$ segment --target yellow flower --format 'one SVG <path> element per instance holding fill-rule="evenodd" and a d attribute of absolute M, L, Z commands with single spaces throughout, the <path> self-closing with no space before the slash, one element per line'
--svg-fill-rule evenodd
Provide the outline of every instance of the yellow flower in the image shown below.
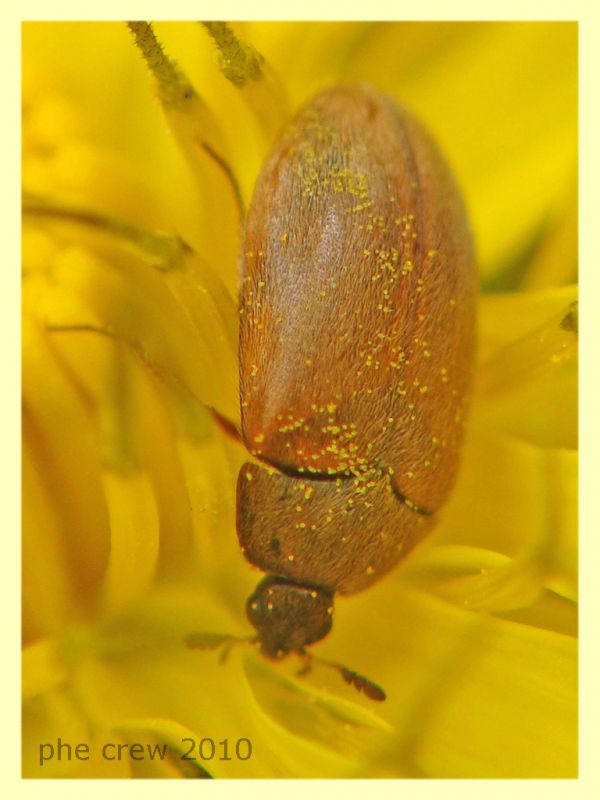
<path fill-rule="evenodd" d="M 156 33 L 177 64 L 155 61 L 153 78 L 125 25 L 28 23 L 24 25 L 23 425 L 24 539 L 23 566 L 23 770 L 26 777 L 574 777 L 576 773 L 576 25 L 569 23 L 249 23 L 206 30 L 192 23 L 156 24 Z M 247 204 L 261 162 L 277 126 L 318 88 L 341 79 L 363 79 L 390 93 L 424 120 L 446 152 L 465 194 L 478 247 L 482 286 L 478 374 L 459 482 L 434 534 L 401 566 L 367 592 L 338 601 L 334 630 L 315 651 L 373 677 L 387 689 L 388 701 L 376 705 L 318 666 L 304 679 L 293 661 L 269 663 L 249 646 L 235 646 L 223 662 L 216 650 L 188 650 L 183 642 L 190 633 L 249 635 L 243 605 L 258 576 L 243 558 L 235 533 L 235 479 L 245 451 L 221 430 L 210 411 L 238 421 L 236 277 L 240 207 Z M 178 92 L 190 92 L 195 86 L 192 115 L 183 109 Z M 139 41 L 148 45 L 149 29 L 136 28 Z"/>

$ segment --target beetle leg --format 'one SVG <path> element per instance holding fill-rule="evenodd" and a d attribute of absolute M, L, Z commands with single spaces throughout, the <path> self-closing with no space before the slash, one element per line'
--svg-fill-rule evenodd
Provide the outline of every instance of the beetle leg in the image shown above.
<path fill-rule="evenodd" d="M 195 633 L 187 636 L 184 640 L 185 644 L 189 649 L 210 650 L 215 650 L 222 648 L 219 658 L 221 664 L 226 661 L 233 646 L 240 643 L 254 643 L 257 637 L 240 637 L 227 634 Z"/>
<path fill-rule="evenodd" d="M 312 660 L 313 656 L 309 653 L 304 650 L 297 653 L 302 658 L 304 662 L 300 668 L 296 673 L 296 677 L 304 677 L 309 674 L 312 668 Z"/>
<path fill-rule="evenodd" d="M 237 442 L 242 444 L 242 437 L 240 432 L 236 425 L 229 419 L 221 414 L 215 409 L 211 407 L 210 410 L 215 421 L 226 435 Z"/>

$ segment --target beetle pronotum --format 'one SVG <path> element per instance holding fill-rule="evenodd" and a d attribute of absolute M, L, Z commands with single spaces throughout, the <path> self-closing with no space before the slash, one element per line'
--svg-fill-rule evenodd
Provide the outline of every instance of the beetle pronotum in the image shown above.
<path fill-rule="evenodd" d="M 255 461 L 240 468 L 237 491 L 237 533 L 247 561 L 268 573 L 248 601 L 247 612 L 264 655 L 280 659 L 292 651 L 306 656 L 305 647 L 323 638 L 331 628 L 334 593 L 350 594 L 366 588 L 395 566 L 430 530 L 455 481 L 472 372 L 475 335 L 476 268 L 464 206 L 444 159 L 417 121 L 387 98 L 365 85 L 338 86 L 316 96 L 284 130 L 262 168 L 247 216 L 241 268 L 239 353 L 242 438 Z M 375 684 L 335 664 L 347 680 L 377 700 L 386 696 Z"/>

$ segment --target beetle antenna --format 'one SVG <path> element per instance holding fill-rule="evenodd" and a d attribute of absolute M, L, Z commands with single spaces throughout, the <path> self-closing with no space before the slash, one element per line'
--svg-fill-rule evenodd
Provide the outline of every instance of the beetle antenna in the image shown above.
<path fill-rule="evenodd" d="M 370 699 L 379 702 L 385 701 L 387 695 L 383 688 L 363 675 L 347 668 L 339 663 L 327 660 L 305 651 L 303 651 L 299 654 L 306 659 L 306 663 L 298 674 L 303 675 L 308 672 L 312 661 L 331 668 L 339 672 L 344 681 L 366 695 Z"/>

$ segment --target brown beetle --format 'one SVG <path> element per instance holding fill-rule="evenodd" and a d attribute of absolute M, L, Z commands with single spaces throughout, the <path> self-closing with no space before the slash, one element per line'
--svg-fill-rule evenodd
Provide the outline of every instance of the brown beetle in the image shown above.
<path fill-rule="evenodd" d="M 477 280 L 470 235 L 461 198 L 441 154 L 415 119 L 386 97 L 361 84 L 328 89 L 312 100 L 283 132 L 261 171 L 247 218 L 240 289 L 240 390 L 243 441 L 258 463 L 245 463 L 239 474 L 237 492 L 237 532 L 246 559 L 267 573 L 248 602 L 247 612 L 265 656 L 281 658 L 323 638 L 331 628 L 334 594 L 358 592 L 381 578 L 431 530 L 455 480 L 473 366 Z M 346 679 L 375 699 L 386 697 L 380 688 L 356 674 L 338 666 Z"/>

